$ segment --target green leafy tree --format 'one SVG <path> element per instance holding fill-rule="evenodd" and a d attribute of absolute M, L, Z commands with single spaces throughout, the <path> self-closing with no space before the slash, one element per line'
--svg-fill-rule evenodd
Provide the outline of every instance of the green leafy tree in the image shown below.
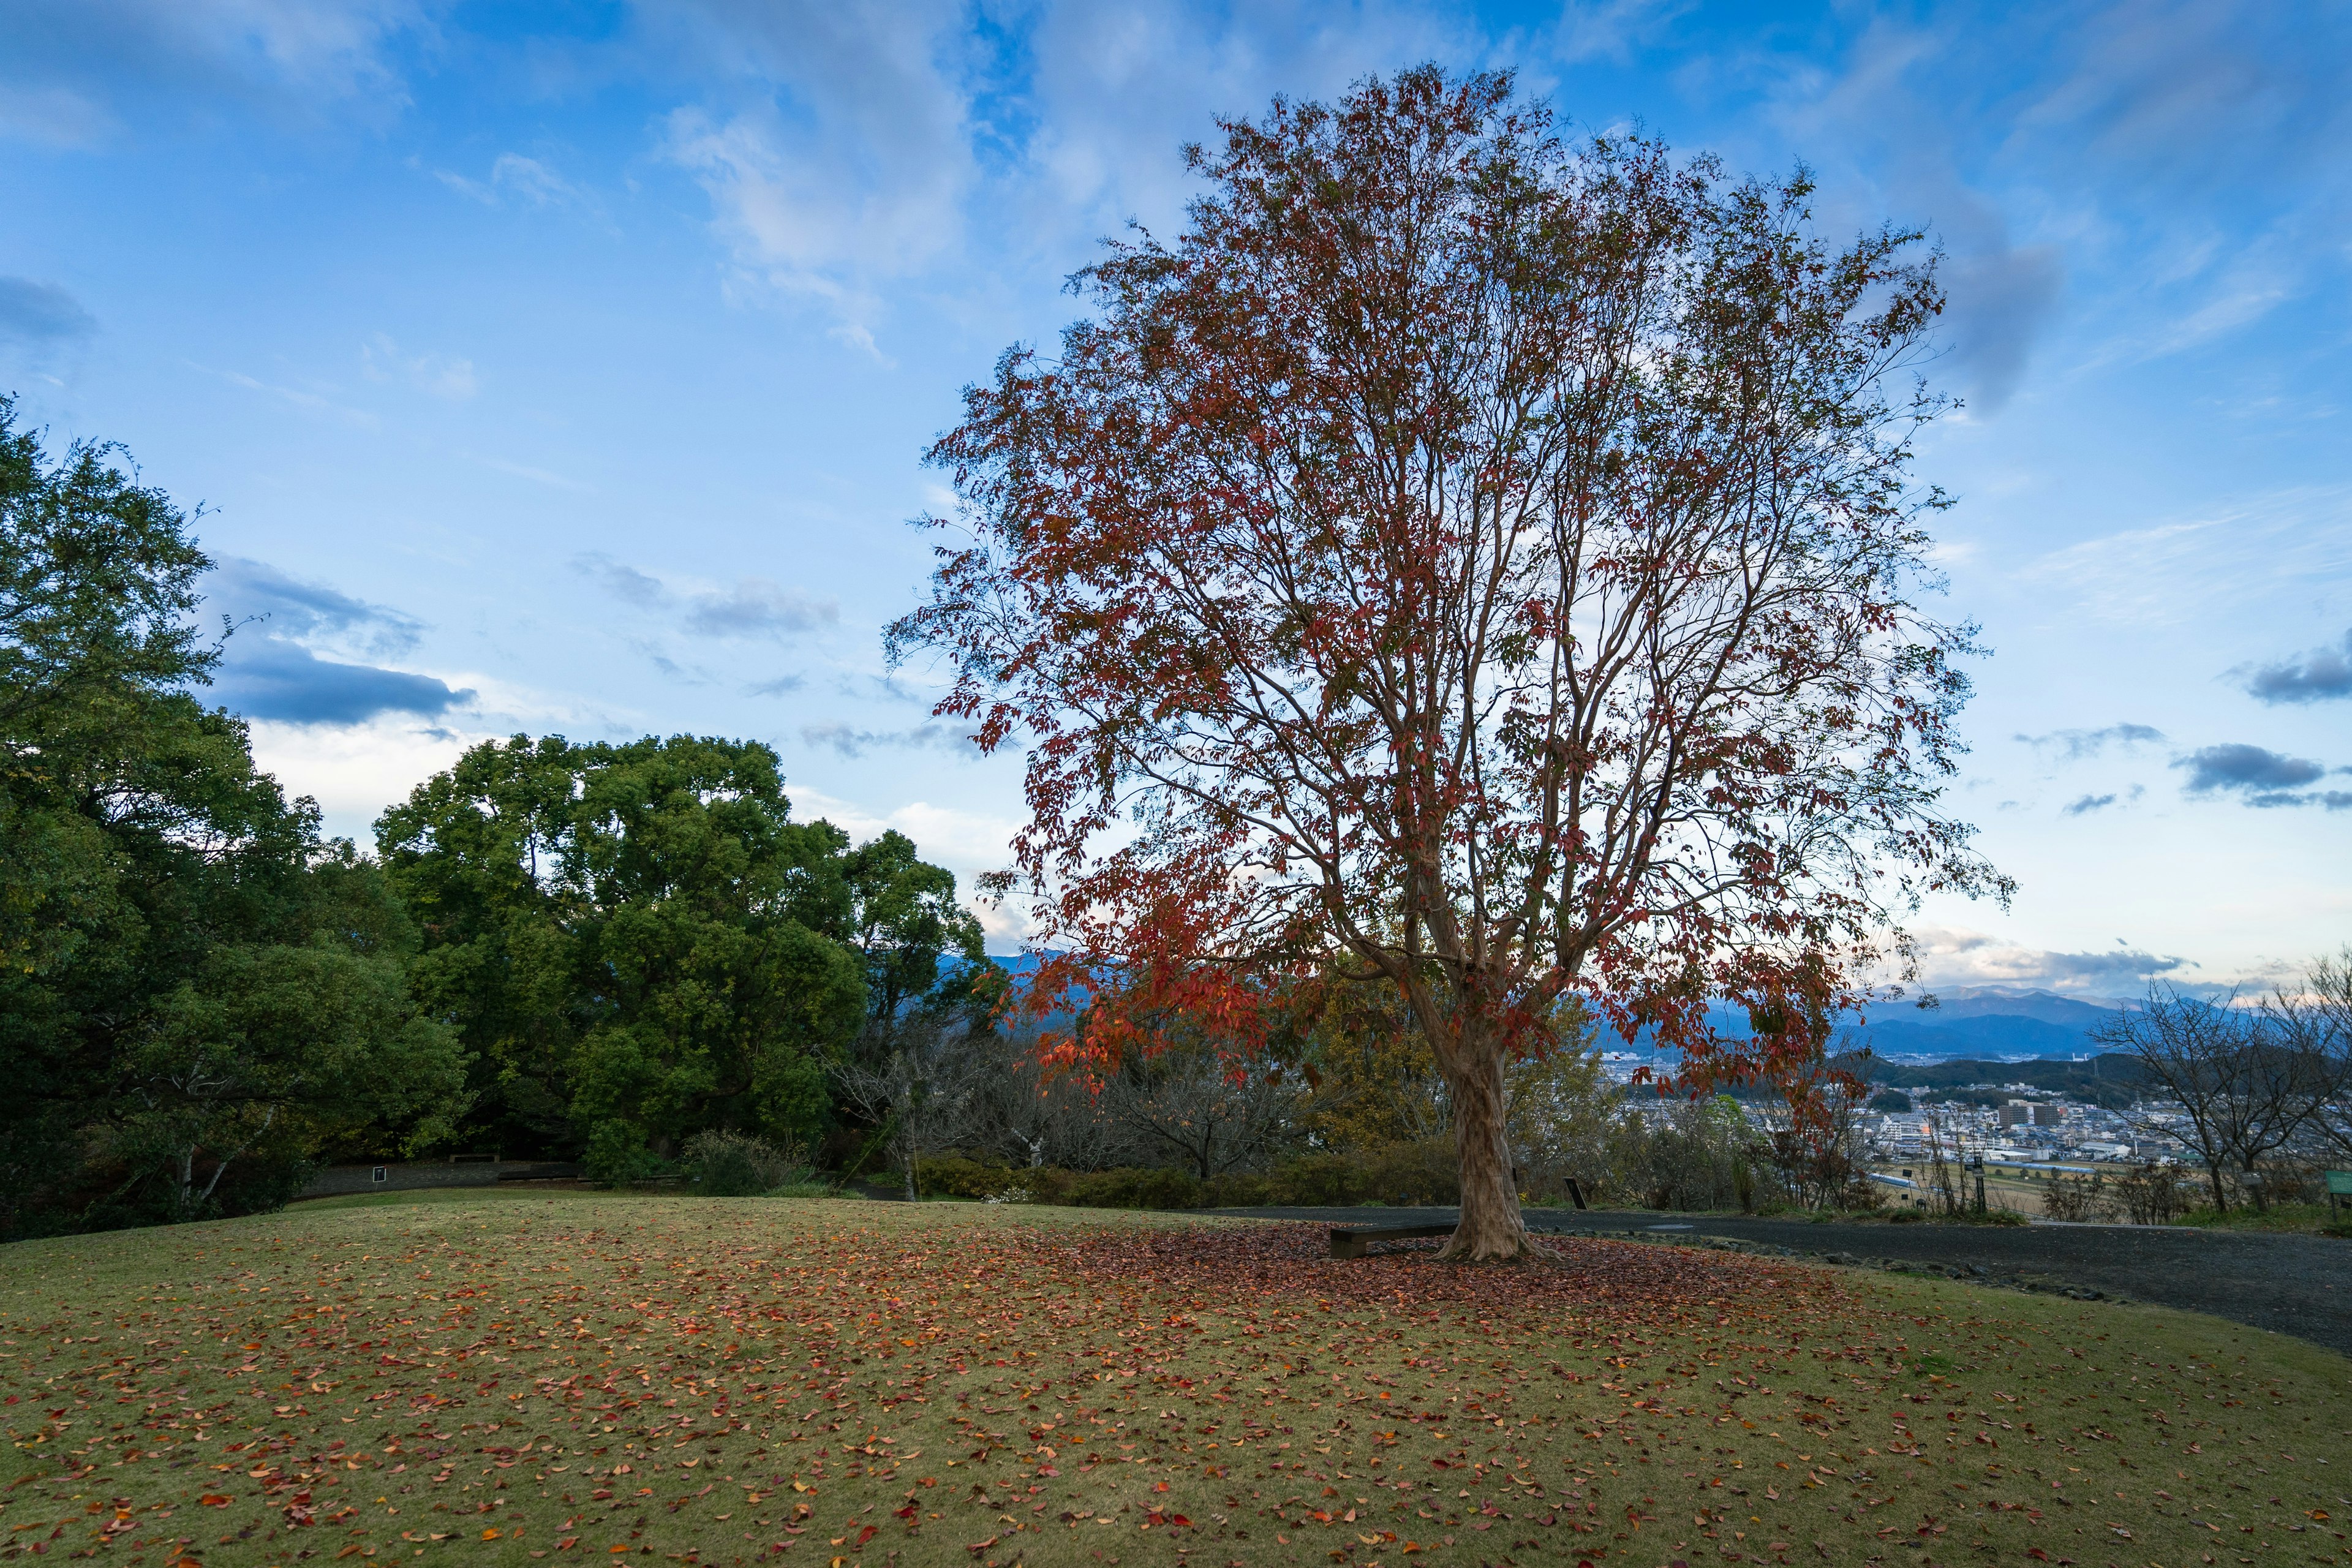
<path fill-rule="evenodd" d="M 414 1150 L 446 1134 L 451 1115 L 462 1110 L 463 1067 L 446 1026 L 415 1013 L 396 956 L 362 952 L 331 939 L 304 945 L 223 945 L 154 1008 L 150 1026 L 121 1063 L 126 1105 L 112 1141 L 137 1179 L 162 1171 L 173 1213 L 192 1216 L 208 1212 L 223 1177 L 240 1157 L 260 1152 L 283 1169 L 324 1141 L 373 1138 L 384 1126 L 409 1125 L 406 1145 Z M 209 1152 L 209 1174 L 201 1174 L 200 1160 Z"/>
<path fill-rule="evenodd" d="M 426 1131 L 460 1087 L 456 1037 L 415 1017 L 399 975 L 411 931 L 374 872 L 341 844 L 320 841 L 315 804 L 291 800 L 253 763 L 244 722 L 196 698 L 219 654 L 196 633 L 197 580 L 209 565 L 169 496 L 126 475 L 118 447 L 77 443 L 53 462 L 0 399 L 0 1070 L 11 1091 L 0 1106 L 0 1235 L 236 1211 L 283 1197 L 305 1158 L 359 1131 L 355 1118 L 406 1118 Z M 313 1017 L 367 1018 L 330 1041 L 264 1022 L 285 974 L 305 973 Z M 336 1065 L 288 1062 L 315 1048 Z M 366 1136 L 399 1138 L 399 1127 L 371 1124 Z"/>
<path fill-rule="evenodd" d="M 843 869 L 852 905 L 852 940 L 864 961 L 869 1018 L 887 1026 L 916 1005 L 935 1009 L 975 1005 L 986 1012 L 1001 996 L 1004 977 L 986 958 L 982 928 L 974 914 L 959 901 L 954 874 L 921 859 L 914 841 L 894 829 L 850 853 Z"/>
<path fill-rule="evenodd" d="M 866 1017 L 865 966 L 850 943 L 855 904 L 845 875 L 848 839 L 829 823 L 793 824 L 772 751 L 759 743 L 681 736 L 605 746 L 525 737 L 478 746 L 379 821 L 378 842 L 386 870 L 426 933 L 416 984 L 460 1028 L 477 1057 L 478 1136 L 583 1152 L 597 1173 L 620 1180 L 643 1172 L 705 1127 L 761 1131 L 783 1142 L 807 1142 L 830 1113 L 826 1072 Z"/>

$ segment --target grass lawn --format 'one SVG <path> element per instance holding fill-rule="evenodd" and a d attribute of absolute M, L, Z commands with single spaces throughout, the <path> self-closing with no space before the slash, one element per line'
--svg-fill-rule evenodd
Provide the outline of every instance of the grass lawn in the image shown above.
<path fill-rule="evenodd" d="M 2344 1562 L 2352 1502 L 2352 1362 L 2299 1342 L 2200 1318 L 1626 1241 L 1563 1238 L 1558 1268 L 1459 1272 L 1410 1257 L 1327 1262 L 1315 1226 L 1029 1208 L 481 1192 L 364 1195 L 261 1218 L 0 1248 L 0 1411 L 13 1440 L 0 1485 L 0 1553 L 140 1564 L 677 1560 L 707 1564 L 1370 1564 L 2065 1563 L 2121 1565 Z"/>
<path fill-rule="evenodd" d="M 2338 1211 L 2324 1204 L 2275 1205 L 2261 1213 L 2243 1205 L 2224 1214 L 2209 1207 L 2193 1209 L 2176 1223 L 2198 1227 L 2319 1234 L 2346 1234 L 2347 1226 L 2352 1226 L 2352 1204 Z"/>

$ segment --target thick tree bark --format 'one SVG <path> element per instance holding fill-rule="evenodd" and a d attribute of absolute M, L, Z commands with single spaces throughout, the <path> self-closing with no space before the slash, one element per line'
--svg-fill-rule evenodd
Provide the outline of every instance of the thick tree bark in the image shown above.
<path fill-rule="evenodd" d="M 1480 1263 L 1520 1260 L 1529 1251 L 1514 1175 L 1506 1122 L 1507 1109 L 1500 1051 L 1485 1040 L 1464 1040 L 1444 1067 L 1451 1094 L 1461 1192 L 1460 1222 L 1453 1238 L 1440 1255 L 1446 1261 Z"/>

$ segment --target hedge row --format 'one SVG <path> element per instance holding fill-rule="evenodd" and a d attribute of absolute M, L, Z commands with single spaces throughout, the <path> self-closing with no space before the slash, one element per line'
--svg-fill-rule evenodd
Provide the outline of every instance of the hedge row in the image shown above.
<path fill-rule="evenodd" d="M 1014 1167 L 958 1154 L 924 1159 L 917 1164 L 917 1186 L 923 1194 L 1108 1208 L 1173 1209 L 1275 1206 L 1345 1206 L 1372 1201 L 1395 1205 L 1458 1203 L 1459 1190 L 1454 1151 L 1444 1140 L 1355 1153 L 1322 1153 L 1287 1161 L 1268 1173 L 1226 1173 L 1203 1181 L 1187 1171 L 1166 1168 L 1127 1168 L 1079 1173 L 1053 1167 Z"/>

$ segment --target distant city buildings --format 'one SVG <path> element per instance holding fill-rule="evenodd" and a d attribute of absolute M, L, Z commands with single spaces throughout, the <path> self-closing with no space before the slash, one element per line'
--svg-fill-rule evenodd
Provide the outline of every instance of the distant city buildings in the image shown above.
<path fill-rule="evenodd" d="M 1963 1160 L 1973 1155 L 2021 1163 L 2123 1162 L 2181 1159 L 2186 1146 L 2160 1129 L 2179 1117 L 2178 1109 L 2153 1104 L 2133 1107 L 2129 1116 L 2043 1092 L 2030 1099 L 2015 1093 L 2026 1086 L 1979 1084 L 1946 1091 L 1969 1098 L 1927 1102 L 1913 1111 L 1875 1115 L 1862 1129 L 1871 1157 L 1884 1161 L 1928 1158 L 1939 1148 L 1948 1159 Z M 2015 1096 L 1998 1105 L 1978 1103 L 1990 1094 L 2007 1092 Z"/>
<path fill-rule="evenodd" d="M 2047 1164 L 2186 1161 L 2189 1147 L 2165 1129 L 2182 1121 L 2180 1108 L 2162 1103 L 2136 1104 L 2125 1114 L 2027 1084 L 1979 1083 L 1911 1092 L 1915 1110 L 1867 1114 L 1859 1127 L 1868 1158 L 1879 1163 L 1929 1160 L 1937 1151 L 1956 1163 L 1976 1155 L 2008 1163 Z M 1645 1119 L 1670 1116 L 1685 1102 L 1676 1095 L 1661 1096 L 1631 1082 L 1638 1071 L 1648 1068 L 1662 1080 L 1670 1079 L 1677 1063 L 1670 1053 L 1622 1050 L 1602 1053 L 1601 1067 L 1610 1079 L 1631 1089 L 1624 1104 L 1629 1112 Z M 1758 1129 L 1769 1132 L 1780 1124 L 1771 1104 L 1748 1102 L 1742 1109 Z"/>

